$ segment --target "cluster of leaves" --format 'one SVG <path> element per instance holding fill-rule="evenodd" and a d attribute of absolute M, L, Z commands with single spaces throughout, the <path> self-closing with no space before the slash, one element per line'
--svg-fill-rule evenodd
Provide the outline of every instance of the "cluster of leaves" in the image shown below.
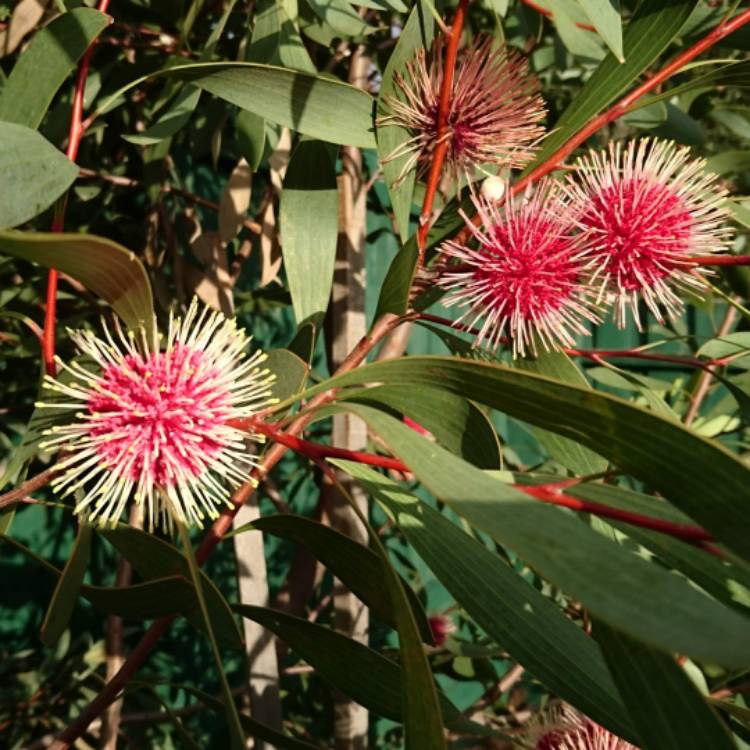
<path fill-rule="evenodd" d="M 423 189 L 412 177 L 394 185 L 399 160 L 376 164 L 407 136 L 393 127 L 374 132 L 377 98 L 393 90 L 393 74 L 438 32 L 433 13 L 450 16 L 453 9 L 421 0 L 411 9 L 398 0 L 370 0 L 357 9 L 343 0 L 230 1 L 126 0 L 112 4 L 116 23 L 82 3 L 22 1 L 12 8 L 0 4 L 0 174 L 0 370 L 3 380 L 3 484 L 16 483 L 52 460 L 38 452 L 40 420 L 31 414 L 38 384 L 43 266 L 61 269 L 60 318 L 68 326 L 90 325 L 109 306 L 133 328 L 193 295 L 245 322 L 270 352 L 283 411 L 336 386 L 337 400 L 318 411 L 311 433 L 325 435 L 325 418 L 346 412 L 365 421 L 375 446 L 385 447 L 409 467 L 411 482 L 343 459 L 332 462 L 372 498 L 370 545 L 361 545 L 315 519 L 321 475 L 307 462 L 286 461 L 264 488 L 263 518 L 237 532 L 267 536 L 269 570 L 279 572 L 272 594 L 300 567 L 284 560 L 296 544 L 330 571 L 293 613 L 239 601 L 228 543 L 215 566 L 199 571 L 188 539 L 168 541 L 125 526 L 105 531 L 75 526 L 69 506 L 1 508 L 2 554 L 26 571 L 45 570 L 55 587 L 46 609 L 33 602 L 43 644 L 4 659 L 0 728 L 19 747 L 59 729 L 96 690 L 103 673 L 100 651 L 67 647 L 67 628 L 85 627 L 100 639 L 106 614 L 128 619 L 127 644 L 134 644 L 149 619 L 179 618 L 177 633 L 126 695 L 126 707 L 151 712 L 151 721 L 123 725 L 122 733 L 152 746 L 243 746 L 243 734 L 293 749 L 327 742 L 331 734 L 329 683 L 380 718 L 377 744 L 439 749 L 449 735 L 505 741 L 550 695 L 560 698 L 641 748 L 743 748 L 750 742 L 750 716 L 742 695 L 750 665 L 750 518 L 746 453 L 750 428 L 747 311 L 741 306 L 735 330 L 715 336 L 724 298 L 749 298 L 750 279 L 743 268 L 717 275 L 715 298 L 696 302 L 704 318 L 648 331 L 659 352 L 709 363 L 725 357 L 701 414 L 688 416 L 706 377 L 703 370 L 648 372 L 599 360 L 586 370 L 560 353 L 512 364 L 471 349 L 464 336 L 427 324 L 411 342 L 414 355 L 440 344 L 451 356 L 411 356 L 369 364 L 330 380 L 321 331 L 333 284 L 344 156 L 363 149 L 373 249 L 383 231 L 402 240 L 382 283 L 370 268 L 373 320 L 437 304 L 434 294 L 412 295 L 417 259 L 414 228 Z M 550 110 L 550 131 L 536 164 L 639 80 L 736 10 L 727 3 L 671 0 L 613 3 L 555 0 L 530 4 L 496 0 L 471 6 L 467 34 L 488 30 L 528 53 Z M 745 247 L 750 207 L 744 200 L 750 120 L 743 93 L 750 82 L 750 32 L 744 27 L 596 137 L 602 141 L 647 131 L 697 147 L 731 186 L 740 253 Z M 284 732 L 240 713 L 231 692 L 244 691 L 249 671 L 238 616 L 254 621 L 288 645 L 287 667 L 302 659 L 316 674 L 285 678 Z M 569 497 L 711 532 L 721 556 L 655 531 L 543 505 L 518 488 L 608 472 L 607 481 L 583 481 L 565 490 Z M 377 626 L 368 646 L 328 626 L 330 576 L 335 576 L 369 607 Z M 85 93 L 87 129 L 75 167 L 62 153 L 71 112 L 70 75 L 89 44 L 99 38 Z M 453 610 L 459 629 L 441 648 L 433 645 L 424 607 Z M 463 225 L 448 191 L 427 243 L 432 247 Z M 201 664 L 215 664 L 215 680 L 185 668 L 189 627 L 203 634 Z M 134 583 L 113 588 L 115 551 L 133 564 Z M 67 192 L 67 233 L 47 234 L 53 211 Z M 277 488 L 293 513 L 267 513 Z M 535 435 L 530 459 L 520 447 L 519 425 Z M 406 416 L 431 433 L 431 440 L 404 425 Z M 516 664 L 524 668 L 516 681 L 502 682 Z M 592 343 L 607 343 L 612 331 L 602 330 Z M 60 336 L 59 354 L 72 354 Z"/>

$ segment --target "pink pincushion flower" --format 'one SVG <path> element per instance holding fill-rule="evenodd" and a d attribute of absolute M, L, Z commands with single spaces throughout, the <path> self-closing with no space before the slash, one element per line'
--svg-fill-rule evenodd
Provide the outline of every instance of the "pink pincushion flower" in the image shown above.
<path fill-rule="evenodd" d="M 638 750 L 635 746 L 618 737 L 568 705 L 562 705 L 545 712 L 540 716 L 536 724 L 530 728 L 526 736 L 524 745 L 532 750 Z"/>
<path fill-rule="evenodd" d="M 451 140 L 445 163 L 455 175 L 463 173 L 471 179 L 474 166 L 494 164 L 503 167 L 522 168 L 533 158 L 536 144 L 544 134 L 544 129 L 540 124 L 546 113 L 543 101 L 538 93 L 540 83 L 529 72 L 525 58 L 515 50 L 497 46 L 493 38 L 487 37 L 481 42 L 466 49 L 455 72 L 446 135 Z M 427 171 L 437 142 L 438 107 L 443 73 L 442 37 L 438 37 L 430 56 L 422 48 L 406 65 L 407 77 L 397 72 L 393 78 L 403 97 L 385 96 L 383 101 L 390 113 L 378 120 L 378 126 L 395 125 L 410 131 L 411 137 L 386 158 L 390 160 L 409 155 L 401 173 L 400 180 L 417 164 L 419 177 Z"/>
<path fill-rule="evenodd" d="M 68 399 L 38 406 L 76 410 L 75 420 L 47 431 L 54 436 L 45 442 L 44 448 L 64 448 L 65 457 L 58 467 L 65 470 L 52 484 L 65 495 L 81 490 L 75 511 L 98 523 L 116 525 L 131 496 L 144 505 L 150 531 L 159 520 L 168 529 L 173 521 L 200 526 L 205 516 L 217 517 L 217 505 L 228 503 L 230 488 L 246 481 L 256 463 L 244 444 L 248 434 L 227 424 L 230 420 L 249 417 L 270 402 L 271 373 L 259 367 L 266 356 L 259 352 L 247 358 L 244 353 L 249 338 L 231 321 L 205 307 L 200 313 L 194 299 L 183 321 L 171 317 L 164 350 L 148 345 L 145 333 L 125 335 L 117 322 L 114 338 L 106 328 L 104 340 L 90 331 L 69 331 L 78 351 L 96 364 L 98 373 L 77 362 L 60 364 L 66 377 L 56 380 L 47 376 L 44 386 Z"/>
<path fill-rule="evenodd" d="M 586 245 L 596 262 L 592 282 L 600 286 L 599 296 L 615 303 L 615 318 L 618 326 L 624 327 L 629 306 L 640 329 L 638 302 L 642 298 L 658 321 L 663 322 L 662 307 L 672 319 L 682 311 L 684 304 L 676 292 L 702 289 L 705 285 L 699 270 L 689 260 L 690 256 L 708 254 L 725 249 L 730 237 L 726 211 L 723 207 L 725 192 L 719 189 L 716 175 L 704 173 L 705 160 L 690 159 L 689 148 L 679 148 L 672 143 L 645 138 L 622 147 L 622 143 L 610 144 L 609 151 L 591 152 L 577 161 L 577 180 L 569 180 L 568 188 L 579 209 L 579 223 Z"/>
<path fill-rule="evenodd" d="M 484 317 L 477 339 L 478 346 L 485 341 L 493 348 L 497 348 L 506 334 L 510 340 L 514 356 L 537 351 L 539 342 L 546 350 L 575 345 L 574 335 L 588 333 L 582 321 L 598 322 L 590 288 L 583 281 L 589 262 L 574 231 L 575 222 L 566 197 L 555 181 L 542 180 L 530 197 L 514 200 L 507 190 L 504 203 L 497 204 L 484 198 L 473 199 L 481 221 L 482 230 L 478 229 L 467 219 L 467 225 L 480 246 L 475 249 L 449 241 L 441 246 L 444 255 L 461 261 L 457 266 L 448 266 L 436 283 L 450 291 L 443 304 L 467 308 L 456 323 L 467 322 L 472 328 Z"/>

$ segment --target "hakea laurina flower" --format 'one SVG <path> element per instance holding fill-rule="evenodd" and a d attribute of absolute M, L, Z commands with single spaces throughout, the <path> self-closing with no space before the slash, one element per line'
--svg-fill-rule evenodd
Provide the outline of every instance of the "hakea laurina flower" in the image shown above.
<path fill-rule="evenodd" d="M 474 166 L 495 164 L 501 167 L 522 168 L 533 158 L 536 144 L 545 133 L 541 123 L 546 113 L 543 101 L 538 93 L 539 83 L 529 71 L 525 58 L 518 52 L 497 44 L 490 36 L 478 43 L 466 49 L 455 72 L 445 135 L 450 141 L 445 164 L 454 175 L 463 174 L 471 179 Z M 402 97 L 386 96 L 384 102 L 389 112 L 378 120 L 379 126 L 396 125 L 407 129 L 412 136 L 388 156 L 387 161 L 407 155 L 399 180 L 416 165 L 420 176 L 428 170 L 438 139 L 438 108 L 444 67 L 442 37 L 439 37 L 429 56 L 423 48 L 406 65 L 407 76 L 397 73 L 393 77 Z"/>
<path fill-rule="evenodd" d="M 528 731 L 524 740 L 524 747 L 530 750 L 639 750 L 634 746 L 618 737 L 568 705 L 562 705 L 542 713 L 537 721 Z"/>
<path fill-rule="evenodd" d="M 611 144 L 607 151 L 591 152 L 577 161 L 575 179 L 569 181 L 569 189 L 580 209 L 579 223 L 587 245 L 596 261 L 592 283 L 599 286 L 599 296 L 615 303 L 615 319 L 620 328 L 625 325 L 628 307 L 632 310 L 635 322 L 640 327 L 638 304 L 641 298 L 660 323 L 664 320 L 663 309 L 672 319 L 682 311 L 683 303 L 677 293 L 681 291 L 700 290 L 704 285 L 700 270 L 688 261 L 690 256 L 709 254 L 726 248 L 730 235 L 723 206 L 725 193 L 717 187 L 717 176 L 704 172 L 705 160 L 690 158 L 689 148 L 679 148 L 670 142 L 646 138 L 623 147 L 621 143 Z"/>
<path fill-rule="evenodd" d="M 590 264 L 580 244 L 580 237 L 574 234 L 575 222 L 567 198 L 556 181 L 542 180 L 530 196 L 514 200 L 507 190 L 505 201 L 499 204 L 482 197 L 474 199 L 482 227 L 477 229 L 467 218 L 467 225 L 479 245 L 476 250 L 449 240 L 440 249 L 445 256 L 461 261 L 455 266 L 449 265 L 436 282 L 450 292 L 444 301 L 444 305 L 468 308 L 456 322 L 474 327 L 484 318 L 477 337 L 477 346 L 485 342 L 496 349 L 507 334 L 514 356 L 537 352 L 538 343 L 548 351 L 575 344 L 575 334 L 587 334 L 583 320 L 599 322 L 590 288 L 582 281 Z"/>
<path fill-rule="evenodd" d="M 230 488 L 246 481 L 256 462 L 245 446 L 248 434 L 227 424 L 230 420 L 249 417 L 268 404 L 273 376 L 261 367 L 265 354 L 244 355 L 249 338 L 230 320 L 193 300 L 183 320 L 171 317 L 163 350 L 149 344 L 145 332 L 125 334 L 116 322 L 113 335 L 104 325 L 104 339 L 86 330 L 68 332 L 81 355 L 97 365 L 91 370 L 79 362 L 59 363 L 62 371 L 60 379 L 46 378 L 45 387 L 59 394 L 57 399 L 38 406 L 76 410 L 71 422 L 53 427 L 43 448 L 63 449 L 62 473 L 53 483 L 53 489 L 77 494 L 76 512 L 92 522 L 116 525 L 131 497 L 145 505 L 145 517 L 150 531 L 158 523 L 168 530 L 174 521 L 200 527 L 205 517 L 217 517 L 219 505 L 228 503 Z"/>

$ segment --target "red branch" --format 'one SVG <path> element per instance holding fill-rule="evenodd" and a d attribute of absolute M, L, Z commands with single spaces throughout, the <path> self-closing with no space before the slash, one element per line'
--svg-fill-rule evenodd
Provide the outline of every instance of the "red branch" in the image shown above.
<path fill-rule="evenodd" d="M 419 252 L 419 266 L 424 263 L 424 254 L 431 215 L 446 155 L 451 142 L 448 130 L 449 125 L 448 120 L 453 89 L 453 83 L 459 44 L 469 0 L 460 0 L 447 40 L 445 62 L 440 92 L 436 126 L 437 132 L 436 136 L 437 142 L 432 158 L 428 175 L 417 237 Z"/>
<path fill-rule="evenodd" d="M 516 183 L 513 188 L 514 193 L 518 193 L 528 185 L 553 171 L 580 145 L 601 128 L 622 116 L 634 105 L 636 101 L 659 86 L 696 57 L 750 21 L 750 9 L 729 20 L 720 24 L 703 38 L 677 57 L 652 77 L 624 97 L 609 109 L 593 119 L 554 153 L 542 164 Z"/>
<path fill-rule="evenodd" d="M 78 66 L 74 91 L 66 155 L 72 162 L 76 161 L 80 143 L 85 131 L 82 125 L 83 102 L 90 63 L 95 45 L 95 40 L 85 52 Z M 45 315 L 42 345 L 42 354 L 46 373 L 53 376 L 57 373 L 54 360 L 55 354 L 56 305 L 57 299 L 58 271 L 51 267 L 48 272 Z M 52 224 L 52 232 L 63 232 L 67 199 L 66 195 L 56 206 Z M 103 13 L 107 11 L 110 0 L 100 0 L 96 8 Z"/>
<path fill-rule="evenodd" d="M 694 256 L 687 258 L 687 261 L 696 265 L 705 266 L 743 266 L 750 265 L 750 255 L 706 255 L 704 256 Z"/>
<path fill-rule="evenodd" d="M 269 423 L 259 422 L 255 418 L 231 420 L 227 424 L 238 429 L 247 429 L 264 435 L 292 450 L 313 459 L 338 458 L 387 469 L 405 472 L 410 470 L 398 459 L 360 451 L 354 451 L 321 444 L 305 440 L 281 431 Z"/>
<path fill-rule="evenodd" d="M 518 489 L 531 496 L 543 502 L 572 509 L 579 512 L 584 512 L 600 517 L 622 522 L 668 535 L 691 543 L 712 541 L 713 537 L 710 533 L 698 526 L 670 522 L 615 508 L 599 503 L 582 500 L 562 493 L 544 485 L 513 485 Z"/>
<path fill-rule="evenodd" d="M 515 488 L 539 501 L 622 522 L 668 535 L 691 543 L 709 541 L 713 541 L 713 536 L 702 528 L 697 526 L 675 523 L 611 507 L 600 503 L 582 500 L 565 494 L 559 490 L 573 482 L 565 482 L 561 484 L 527 485 L 515 484 Z M 397 459 L 358 451 L 351 451 L 308 441 L 284 433 L 268 423 L 261 423 L 251 418 L 230 421 L 231 426 L 241 429 L 249 429 L 263 434 L 287 447 L 308 457 L 318 464 L 326 458 L 340 458 L 360 463 L 408 473 L 410 468 Z"/>

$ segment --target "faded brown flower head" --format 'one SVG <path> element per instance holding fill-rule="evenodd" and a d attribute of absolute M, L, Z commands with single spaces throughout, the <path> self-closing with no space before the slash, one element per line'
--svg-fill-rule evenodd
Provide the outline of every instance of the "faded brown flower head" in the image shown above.
<path fill-rule="evenodd" d="M 534 156 L 537 143 L 545 133 L 541 123 L 546 114 L 537 79 L 529 72 L 527 60 L 516 50 L 497 45 L 494 39 L 487 37 L 466 49 L 454 75 L 451 100 L 444 137 L 450 140 L 445 163 L 454 176 L 462 174 L 471 179 L 474 167 L 485 165 L 495 165 L 502 168 L 524 168 Z M 429 54 L 422 48 L 406 65 L 406 75 L 396 72 L 394 79 L 401 96 L 389 95 L 384 97 L 384 103 L 390 112 L 378 120 L 378 127 L 395 125 L 407 129 L 412 136 L 387 156 L 387 161 L 408 156 L 398 179 L 400 180 L 416 166 L 420 177 L 428 170 L 435 148 L 439 142 L 437 125 L 440 90 L 443 78 L 443 44 L 440 36 Z"/>

